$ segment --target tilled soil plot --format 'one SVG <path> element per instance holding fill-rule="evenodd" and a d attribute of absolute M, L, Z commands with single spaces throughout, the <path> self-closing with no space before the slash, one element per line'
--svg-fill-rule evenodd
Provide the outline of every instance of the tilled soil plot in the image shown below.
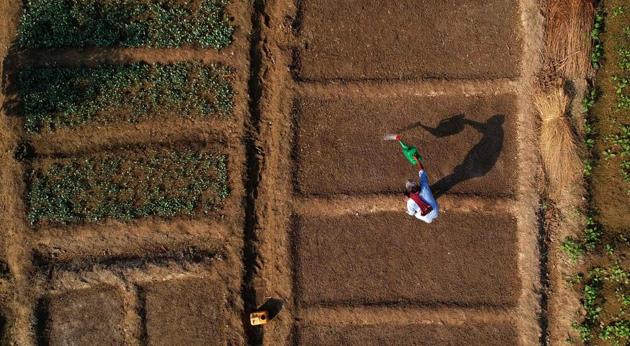
<path fill-rule="evenodd" d="M 90 289 L 71 291 L 60 295 L 48 297 L 40 301 L 40 309 L 47 312 L 39 316 L 46 319 L 39 322 L 46 328 L 39 337 L 41 341 L 55 345 L 74 344 L 81 345 L 98 344 L 106 340 L 111 344 L 124 344 L 123 320 L 125 316 L 123 299 L 119 291 L 112 287 L 103 286 Z"/>
<path fill-rule="evenodd" d="M 215 345 L 222 345 L 226 343 L 225 332 L 227 326 L 225 322 L 224 309 L 219 308 L 227 298 L 220 284 L 210 282 L 203 279 L 186 279 L 162 283 L 152 283 L 142 287 L 142 292 L 146 317 L 147 340 L 149 345 L 172 345 L 176 344 L 189 345 L 207 345 L 211 343 Z"/>
<path fill-rule="evenodd" d="M 423 225 L 413 218 L 396 213 L 378 213 L 365 216 L 302 218 L 297 222 L 295 251 L 296 261 L 296 291 L 299 303 L 307 306 L 320 304 L 327 305 L 388 304 L 401 303 L 434 306 L 444 304 L 463 306 L 487 306 L 513 305 L 517 299 L 520 284 L 517 273 L 515 220 L 510 216 L 479 215 L 459 213 L 448 213 L 431 225 Z"/>
<path fill-rule="evenodd" d="M 439 326 L 431 325 L 409 326 L 376 325 L 366 326 L 323 326 L 311 325 L 301 326 L 298 330 L 299 345 L 375 345 L 400 345 L 473 345 L 496 346 L 513 345 L 517 344 L 517 332 L 514 326 L 503 323 L 487 324 L 469 323 L 464 325 L 447 325 Z"/>
<path fill-rule="evenodd" d="M 382 141 L 383 133 L 402 132 L 404 141 L 421 149 L 434 188 L 438 195 L 447 192 L 497 196 L 514 194 L 516 156 L 515 125 L 515 97 L 511 95 L 501 95 L 496 97 L 460 96 L 413 97 L 384 97 L 375 99 L 359 96 L 353 97 L 341 96 L 331 99 L 304 97 L 296 100 L 297 133 L 295 147 L 295 156 L 297 160 L 296 189 L 301 193 L 308 195 L 385 193 L 399 191 L 405 180 L 409 178 L 409 165 L 402 155 L 400 146 L 395 142 Z"/>
<path fill-rule="evenodd" d="M 300 42 L 298 78 L 308 80 L 346 79 L 466 78 L 470 79 L 483 78 L 516 77 L 519 73 L 520 41 L 513 27 L 518 20 L 516 2 L 500 0 L 478 1 L 406 0 L 402 1 L 376 0 L 339 1 L 335 0 L 302 0 L 297 24 Z"/>
<path fill-rule="evenodd" d="M 46 271 L 54 274 L 49 279 L 38 275 L 33 282 L 40 291 L 50 292 L 39 298 L 35 315 L 35 332 L 38 340 L 47 344 L 91 344 L 106 340 L 112 344 L 130 344 L 132 340 L 141 340 L 149 345 L 214 345 L 239 344 L 243 342 L 239 319 L 233 311 L 242 309 L 237 299 L 239 276 L 226 274 L 235 264 L 224 261 L 214 255 L 191 250 L 183 255 L 166 258 L 134 258 L 110 260 L 88 265 L 72 266 L 50 264 Z"/>

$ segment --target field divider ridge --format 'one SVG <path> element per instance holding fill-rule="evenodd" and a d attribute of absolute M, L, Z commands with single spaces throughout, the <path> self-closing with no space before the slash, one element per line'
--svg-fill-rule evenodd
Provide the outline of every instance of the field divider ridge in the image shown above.
<path fill-rule="evenodd" d="M 76 65 L 97 66 L 103 64 L 123 64 L 141 61 L 149 63 L 171 63 L 197 60 L 206 63 L 215 63 L 236 68 L 242 69 L 244 62 L 237 58 L 243 48 L 232 46 L 220 51 L 212 49 L 178 48 L 66 48 L 44 49 L 27 49 L 19 51 L 9 56 L 10 68 L 20 68 L 50 64 L 57 66 L 72 66 Z"/>
<path fill-rule="evenodd" d="M 349 96 L 359 96 L 373 99 L 395 97 L 405 97 L 422 96 L 429 97 L 449 95 L 467 96 L 488 95 L 497 95 L 513 93 L 517 91 L 520 80 L 516 79 L 501 78 L 488 80 L 372 80 L 341 82 L 333 81 L 304 82 L 295 82 L 295 93 L 299 96 L 307 96 L 323 98 L 336 98 L 340 95 Z"/>
<path fill-rule="evenodd" d="M 453 308 L 447 307 L 427 308 L 353 307 L 313 307 L 309 308 L 302 308 L 299 314 L 301 320 L 309 324 L 338 326 L 336 325 L 423 325 L 438 324 L 461 325 L 472 322 L 490 323 L 512 321 L 514 317 L 514 310 L 506 308 Z"/>
<path fill-rule="evenodd" d="M 229 145 L 228 139 L 240 132 L 234 123 L 234 119 L 218 119 L 214 118 L 206 119 L 174 118 L 166 120 L 159 119 L 132 124 L 118 124 L 95 126 L 89 128 L 71 129 L 61 129 L 48 133 L 30 135 L 28 139 L 38 156 L 53 156 L 57 154 L 79 154 L 98 150 L 104 148 L 143 145 L 154 145 L 160 143 L 195 142 L 212 144 L 213 148 L 222 149 Z"/>
<path fill-rule="evenodd" d="M 353 214 L 358 215 L 386 212 L 405 212 L 405 207 L 402 193 L 400 194 L 383 194 L 359 196 L 321 197 L 296 197 L 294 204 L 294 208 L 297 213 L 304 216 L 340 216 Z M 450 211 L 465 212 L 481 212 L 497 214 L 506 213 L 511 213 L 516 203 L 513 199 L 502 197 L 484 197 L 469 195 L 443 195 L 439 201 L 441 212 L 446 213 Z"/>
<path fill-rule="evenodd" d="M 61 229 L 51 228 L 43 228 L 35 232 L 34 249 L 37 253 L 43 254 L 58 261 L 70 261 L 76 258 L 118 257 L 136 254 L 149 255 L 153 252 L 157 253 L 182 248 L 187 244 L 198 244 L 202 249 L 216 251 L 225 246 L 229 235 L 228 227 L 217 222 L 209 223 L 204 220 L 181 220 L 165 221 L 138 221 L 131 223 L 111 222 L 101 225 L 90 224 L 77 226 L 72 226 L 70 232 L 67 227 Z M 76 242 L 75 239 L 82 239 L 82 242 Z"/>

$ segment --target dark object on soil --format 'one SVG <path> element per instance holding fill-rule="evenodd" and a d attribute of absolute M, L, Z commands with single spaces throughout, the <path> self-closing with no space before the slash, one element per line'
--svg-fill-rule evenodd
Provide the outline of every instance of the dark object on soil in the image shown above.
<path fill-rule="evenodd" d="M 35 155 L 35 150 L 32 145 L 28 142 L 27 141 L 23 141 L 18 144 L 18 145 L 15 151 L 14 158 L 19 161 L 30 160 L 34 158 L 36 154 Z"/>

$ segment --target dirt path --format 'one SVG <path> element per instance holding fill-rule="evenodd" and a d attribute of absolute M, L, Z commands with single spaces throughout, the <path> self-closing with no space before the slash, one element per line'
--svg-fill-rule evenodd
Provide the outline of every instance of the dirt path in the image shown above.
<path fill-rule="evenodd" d="M 284 299 L 284 310 L 264 330 L 264 345 L 323 344 L 337 343 L 358 344 L 396 343 L 403 339 L 418 344 L 447 342 L 480 344 L 493 343 L 529 345 L 540 343 L 545 332 L 544 314 L 540 310 L 540 267 L 537 244 L 539 233 L 537 179 L 541 173 L 536 152 L 536 119 L 530 97 L 539 58 L 543 22 L 534 0 L 523 0 L 516 4 L 504 1 L 470 2 L 452 5 L 429 1 L 421 5 L 412 1 L 391 2 L 373 1 L 349 2 L 268 0 L 262 14 L 263 95 L 261 101 L 261 146 L 264 151 L 257 209 L 261 232 L 259 247 L 261 262 L 259 276 L 266 296 Z M 406 218 L 398 190 L 404 180 L 417 174 L 404 163 L 395 144 L 380 141 L 383 132 L 396 130 L 425 150 L 429 175 L 443 195 L 438 199 L 443 213 L 435 224 L 425 225 Z M 449 15 L 448 29 L 426 18 L 438 14 Z M 483 34 L 468 30 L 471 24 Z"/>

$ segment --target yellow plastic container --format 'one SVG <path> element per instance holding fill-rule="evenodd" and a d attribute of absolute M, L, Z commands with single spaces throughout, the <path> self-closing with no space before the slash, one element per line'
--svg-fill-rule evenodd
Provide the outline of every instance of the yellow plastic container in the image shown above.
<path fill-rule="evenodd" d="M 261 325 L 265 325 L 268 321 L 268 312 L 266 311 L 257 311 L 259 312 L 254 312 L 250 314 L 250 322 L 252 326 Z"/>

